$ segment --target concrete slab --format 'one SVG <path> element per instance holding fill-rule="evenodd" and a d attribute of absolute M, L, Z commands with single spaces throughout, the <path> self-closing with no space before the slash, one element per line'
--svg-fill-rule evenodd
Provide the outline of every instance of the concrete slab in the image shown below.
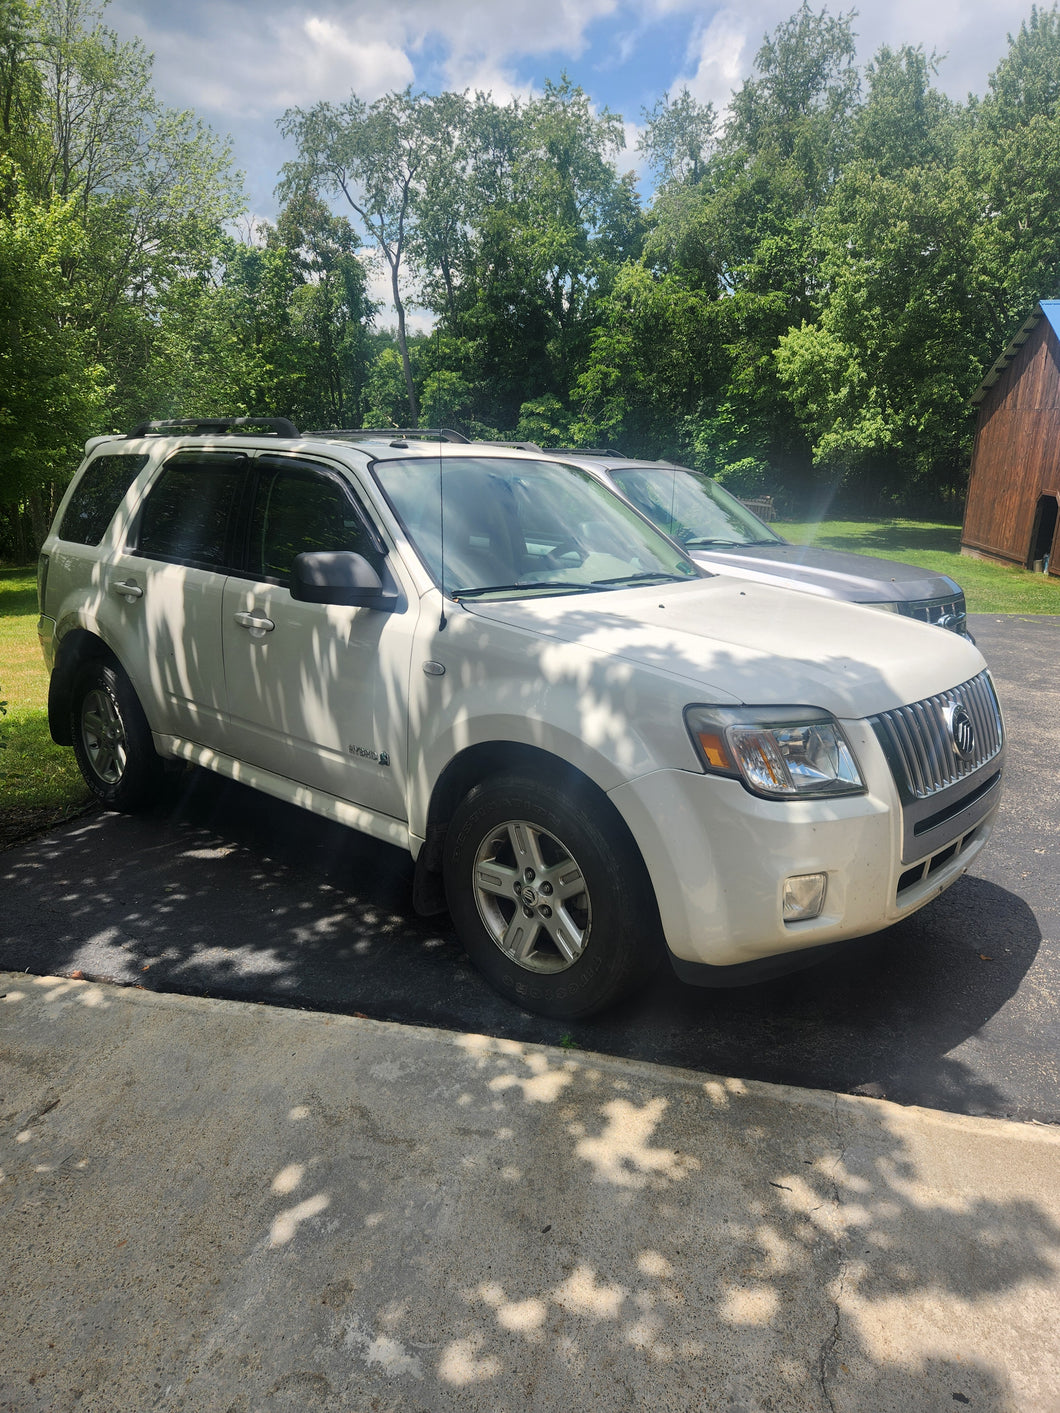
<path fill-rule="evenodd" d="M 1060 1134 L 1055 1129 L 901 1108 L 885 1102 L 730 1080 L 580 1052 L 347 1018 L 3 972 L 0 984 L 0 1249 L 5 1254 L 0 1324 L 0 1408 L 14 1413 L 337 1410 L 795 1410 L 1060 1410 Z"/>

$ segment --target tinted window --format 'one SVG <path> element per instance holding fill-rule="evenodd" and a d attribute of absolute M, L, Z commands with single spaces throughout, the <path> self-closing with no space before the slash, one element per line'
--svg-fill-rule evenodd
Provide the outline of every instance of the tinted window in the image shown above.
<path fill-rule="evenodd" d="M 92 546 L 99 544 L 118 506 L 132 482 L 150 458 L 144 454 L 116 454 L 97 457 L 85 469 L 64 512 L 58 535 L 64 540 Z"/>
<path fill-rule="evenodd" d="M 247 570 L 256 577 L 288 580 L 295 555 L 303 552 L 345 550 L 363 554 L 378 570 L 381 558 L 364 523 L 348 495 L 337 481 L 308 469 L 264 466 L 261 471 L 251 519 Z"/>
<path fill-rule="evenodd" d="M 139 552 L 145 556 L 195 564 L 210 568 L 223 567 L 231 563 L 230 541 L 246 460 L 242 455 L 192 455 L 179 455 L 168 463 L 147 497 L 140 523 Z"/>

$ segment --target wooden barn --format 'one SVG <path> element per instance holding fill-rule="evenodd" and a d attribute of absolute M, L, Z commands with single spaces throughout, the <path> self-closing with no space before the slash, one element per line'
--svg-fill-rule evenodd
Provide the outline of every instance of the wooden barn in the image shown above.
<path fill-rule="evenodd" d="M 980 404 L 962 536 L 962 552 L 1048 572 L 1060 578 L 1060 527 L 1057 520 L 1060 497 L 1060 300 L 1041 301 L 987 375 L 971 401 Z"/>

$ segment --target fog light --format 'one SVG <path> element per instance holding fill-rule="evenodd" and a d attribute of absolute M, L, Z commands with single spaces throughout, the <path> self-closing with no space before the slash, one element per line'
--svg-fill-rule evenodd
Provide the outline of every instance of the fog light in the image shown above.
<path fill-rule="evenodd" d="M 822 873 L 787 878 L 784 883 L 782 904 L 784 921 L 788 923 L 816 918 L 823 909 L 827 884 L 827 875 Z"/>

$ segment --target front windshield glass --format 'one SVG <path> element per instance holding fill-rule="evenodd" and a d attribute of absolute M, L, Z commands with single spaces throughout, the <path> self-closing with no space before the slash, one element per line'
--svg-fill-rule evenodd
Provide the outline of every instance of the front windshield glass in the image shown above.
<path fill-rule="evenodd" d="M 508 458 L 448 456 L 377 461 L 372 471 L 433 579 L 452 597 L 516 596 L 586 592 L 645 582 L 695 579 L 700 573 L 687 556 L 587 472 L 556 462 Z"/>
<path fill-rule="evenodd" d="M 782 542 L 780 537 L 730 494 L 704 474 L 680 467 L 613 468 L 610 474 L 625 496 L 667 534 L 678 540 L 687 549 Z"/>

